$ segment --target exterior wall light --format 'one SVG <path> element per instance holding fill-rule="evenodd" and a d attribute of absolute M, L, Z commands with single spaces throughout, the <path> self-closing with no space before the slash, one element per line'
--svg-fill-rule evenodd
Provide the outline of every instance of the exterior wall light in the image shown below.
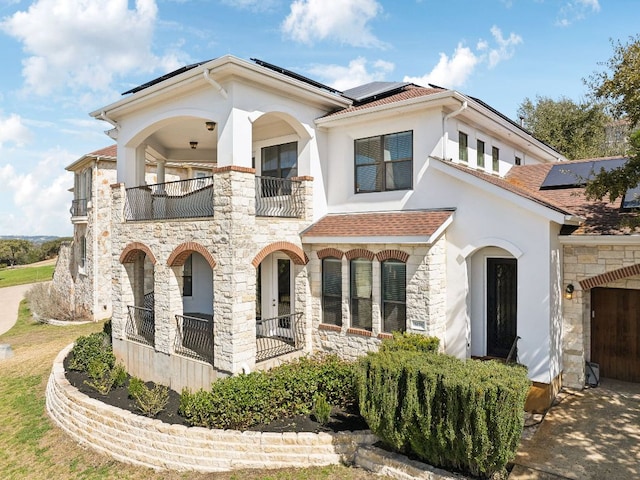
<path fill-rule="evenodd" d="M 189 144 L 191 148 L 192 149 L 196 149 L 198 145 L 198 142 L 196 141 L 190 141 Z"/>
<path fill-rule="evenodd" d="M 573 284 L 569 284 L 566 286 L 565 293 L 565 298 L 570 300 L 571 299 L 573 298 L 573 294 L 575 289 Z"/>
<path fill-rule="evenodd" d="M 206 121 L 208 122 L 205 122 L 206 129 L 209 131 L 213 131 L 215 127 L 215 122 L 210 121 Z"/>

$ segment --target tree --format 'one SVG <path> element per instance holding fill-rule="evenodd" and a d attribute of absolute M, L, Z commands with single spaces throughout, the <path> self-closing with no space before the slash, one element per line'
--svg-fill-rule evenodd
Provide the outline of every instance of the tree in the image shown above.
<path fill-rule="evenodd" d="M 594 99 L 607 102 L 609 110 L 614 117 L 619 118 L 626 117 L 632 126 L 638 125 L 640 121 L 640 34 L 629 38 L 629 43 L 623 44 L 619 41 L 611 41 L 614 52 L 612 58 L 600 64 L 607 67 L 607 71 L 594 73 L 585 83 L 590 87 Z"/>
<path fill-rule="evenodd" d="M 0 259 L 11 265 L 15 265 L 19 263 L 24 263 L 24 258 L 33 248 L 33 244 L 27 240 L 17 239 L 12 240 L 0 240 Z"/>
<path fill-rule="evenodd" d="M 608 147 L 607 142 L 606 128 L 611 122 L 602 105 L 594 102 L 584 102 L 579 104 L 565 97 L 556 100 L 546 97 L 536 96 L 535 102 L 526 97 L 518 109 L 518 116 L 523 119 L 523 125 L 537 138 L 552 146 L 570 159 L 597 157 L 624 153 L 613 151 Z"/>

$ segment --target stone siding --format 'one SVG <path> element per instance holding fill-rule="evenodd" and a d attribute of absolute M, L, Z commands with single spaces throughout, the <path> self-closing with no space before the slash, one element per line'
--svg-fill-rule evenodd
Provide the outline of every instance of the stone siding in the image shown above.
<path fill-rule="evenodd" d="M 563 245 L 563 288 L 572 283 L 575 289 L 572 299 L 564 299 L 563 310 L 563 385 L 573 388 L 583 388 L 585 380 L 585 361 L 590 361 L 591 329 L 591 297 L 589 291 L 581 289 L 580 282 L 592 277 L 614 271 L 621 268 L 640 264 L 640 245 Z M 600 286 L 606 287 L 617 288 L 640 289 L 640 275 L 619 279 Z"/>
<path fill-rule="evenodd" d="M 309 433 L 265 433 L 261 432 L 209 429 L 168 424 L 119 409 L 90 398 L 70 385 L 64 374 L 63 360 L 73 345 L 69 345 L 55 360 L 46 393 L 46 408 L 49 415 L 60 428 L 81 444 L 123 462 L 158 469 L 207 472 L 215 472 L 254 468 L 258 469 L 299 468 L 336 464 L 353 463 L 357 448 L 362 445 L 371 445 L 378 440 L 371 432 Z"/>

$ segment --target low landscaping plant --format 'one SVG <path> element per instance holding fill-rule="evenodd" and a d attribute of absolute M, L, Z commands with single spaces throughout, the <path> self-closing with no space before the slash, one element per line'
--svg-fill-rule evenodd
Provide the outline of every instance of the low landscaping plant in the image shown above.
<path fill-rule="evenodd" d="M 133 399 L 138 410 L 144 415 L 151 418 L 157 416 L 160 412 L 166 408 L 168 401 L 168 387 L 161 385 L 156 385 L 151 389 L 140 379 L 133 376 L 130 380 L 128 390 L 129 397 Z"/>
<path fill-rule="evenodd" d="M 416 457 L 432 465 L 487 478 L 496 473 L 503 472 L 506 465 L 514 456 L 521 437 L 524 421 L 524 404 L 530 383 L 525 368 L 496 362 L 465 361 L 441 354 L 404 351 L 384 351 L 369 355 L 361 360 L 358 381 L 360 411 L 373 432 L 394 450 Z"/>
<path fill-rule="evenodd" d="M 313 408 L 312 412 L 317 422 L 323 425 L 327 424 L 329 422 L 331 411 L 331 405 L 327 401 L 324 395 L 316 394 L 313 401 Z"/>
<path fill-rule="evenodd" d="M 115 356 L 112 349 L 110 337 L 103 332 L 96 332 L 86 336 L 82 336 L 77 339 L 70 353 L 70 357 L 68 365 L 69 369 L 85 372 L 88 372 L 89 366 L 92 362 L 97 362 L 105 364 L 109 370 L 113 368 L 115 364 Z"/>
<path fill-rule="evenodd" d="M 393 338 L 389 339 L 384 339 L 381 344 L 379 350 L 380 352 L 391 351 L 408 351 L 431 352 L 438 352 L 440 341 L 438 337 L 428 336 L 416 333 L 402 332 L 393 332 Z"/>
<path fill-rule="evenodd" d="M 107 364 L 99 360 L 95 360 L 89 363 L 87 373 L 91 380 L 84 383 L 103 395 L 106 395 L 114 388 L 120 387 L 124 385 L 128 377 L 128 375 L 124 367 L 120 364 L 116 364 L 113 368 L 109 368 Z"/>
<path fill-rule="evenodd" d="M 58 290 L 50 283 L 40 283 L 35 285 L 27 292 L 25 296 L 34 315 L 43 320 L 75 321 L 86 321 L 91 320 L 91 315 L 86 309 L 74 306 L 70 300 L 70 296 Z"/>
<path fill-rule="evenodd" d="M 201 390 L 193 393 L 185 389 L 181 394 L 180 413 L 191 425 L 213 428 L 232 429 L 245 429 L 260 424 L 266 424 L 278 418 L 289 417 L 300 414 L 309 414 L 314 407 L 314 395 L 322 395 L 328 403 L 343 408 L 353 405 L 356 401 L 355 374 L 355 364 L 343 361 L 336 356 L 304 357 L 291 363 L 282 365 L 266 372 L 255 372 L 219 380 L 213 383 L 211 390 L 207 391 Z"/>

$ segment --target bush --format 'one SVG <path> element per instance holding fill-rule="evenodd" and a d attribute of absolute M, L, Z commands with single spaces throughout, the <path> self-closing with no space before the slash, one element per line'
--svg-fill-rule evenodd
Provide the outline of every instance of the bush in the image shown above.
<path fill-rule="evenodd" d="M 289 364 L 282 365 L 267 372 L 253 372 L 247 375 L 241 375 L 216 381 L 210 391 L 200 391 L 192 393 L 185 389 L 182 393 L 179 412 L 192 425 L 212 428 L 235 429 L 245 429 L 255 425 L 268 423 L 278 418 L 310 413 L 313 407 L 314 395 L 321 394 L 331 404 L 344 407 L 354 404 L 356 400 L 356 390 L 354 384 L 354 364 L 342 361 L 335 356 L 305 357 Z"/>
<path fill-rule="evenodd" d="M 130 398 L 134 400 L 137 409 L 146 416 L 152 418 L 165 409 L 168 402 L 168 387 L 161 385 L 156 385 L 151 389 L 140 379 L 136 377 L 131 377 L 129 384 L 128 393 Z"/>
<path fill-rule="evenodd" d="M 87 373 L 92 380 L 84 382 L 102 395 L 107 395 L 112 388 L 123 386 L 127 379 L 128 375 L 125 369 L 122 365 L 118 364 L 111 368 L 105 363 L 99 360 L 92 360 L 88 366 Z"/>
<path fill-rule="evenodd" d="M 69 369 L 79 371 L 88 372 L 89 366 L 93 361 L 105 364 L 109 371 L 115 366 L 115 359 L 109 337 L 102 332 L 97 332 L 86 336 L 79 337 L 76 341 L 70 353 Z"/>
<path fill-rule="evenodd" d="M 324 395 L 316 394 L 314 397 L 314 403 L 312 412 L 314 416 L 319 423 L 323 425 L 327 424 L 330 418 L 331 410 L 331 405 L 327 401 Z"/>
<path fill-rule="evenodd" d="M 358 385 L 360 411 L 374 433 L 395 450 L 407 454 L 412 454 L 435 466 L 485 477 L 503 471 L 508 461 L 513 458 L 521 437 L 524 420 L 524 405 L 530 382 L 525 369 L 520 366 L 510 366 L 495 362 L 464 361 L 444 355 L 402 351 L 388 351 L 369 355 L 361 360 Z"/>
<path fill-rule="evenodd" d="M 438 337 L 433 337 L 415 333 L 401 332 L 393 332 L 393 339 L 384 339 L 380 346 L 379 351 L 408 351 L 431 352 L 438 352 L 439 345 L 440 341 Z"/>

